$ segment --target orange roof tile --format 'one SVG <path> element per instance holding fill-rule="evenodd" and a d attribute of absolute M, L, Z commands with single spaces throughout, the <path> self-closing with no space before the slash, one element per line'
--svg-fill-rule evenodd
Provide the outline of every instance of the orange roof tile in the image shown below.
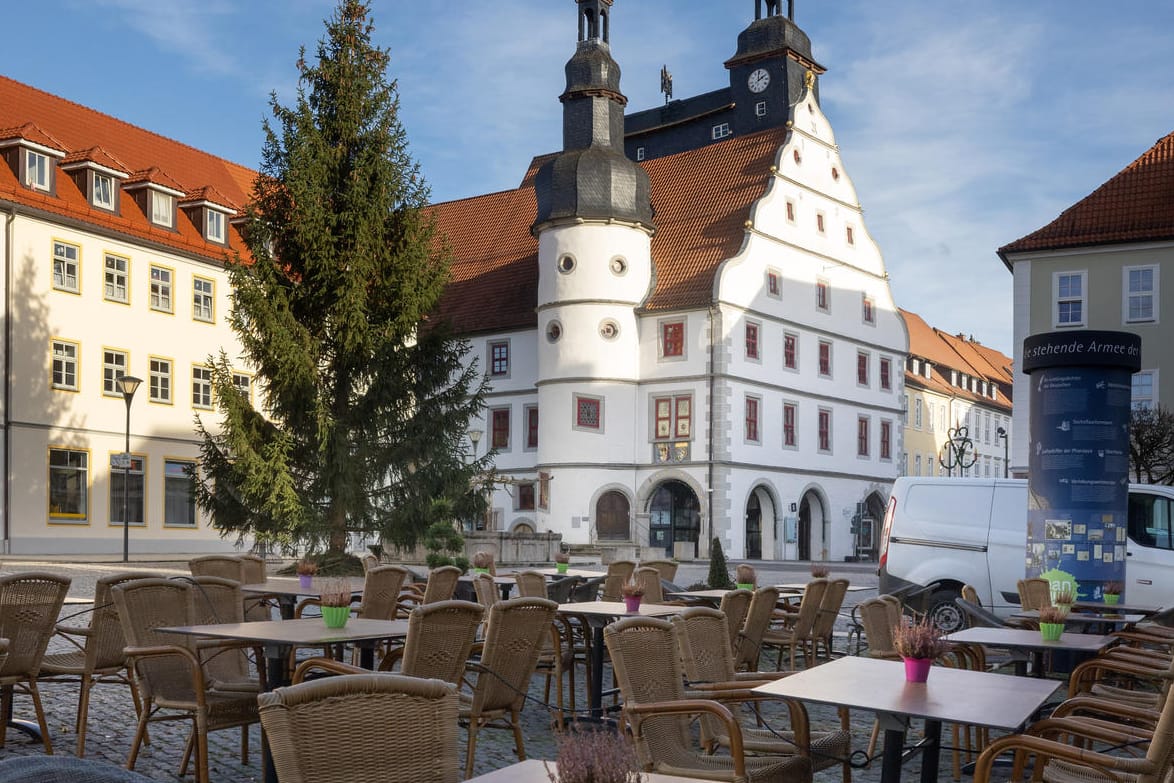
<path fill-rule="evenodd" d="M 1008 253 L 1106 244 L 1174 239 L 1174 132 L 1160 140 L 1144 154 L 1089 195 L 1066 210 L 1056 219 L 1042 228 L 1000 248 L 998 252 L 1006 264 Z"/>
<path fill-rule="evenodd" d="M 961 398 L 980 401 L 983 405 L 1010 409 L 1013 377 L 1011 373 L 1012 360 L 1000 352 L 959 335 L 953 335 L 928 325 L 919 315 L 903 309 L 898 310 L 905 321 L 909 335 L 909 355 L 929 361 L 935 367 L 931 378 L 905 371 L 906 382 L 914 386 Z M 945 370 L 954 370 L 995 383 L 998 387 L 1000 397 L 994 400 L 950 384 Z"/>
<path fill-rule="evenodd" d="M 62 161 L 63 166 L 74 163 L 89 162 L 129 175 L 131 171 L 120 160 L 99 146 L 95 146 L 87 149 L 69 153 Z"/>
<path fill-rule="evenodd" d="M 68 149 L 57 139 L 32 122 L 25 122 L 23 124 L 0 131 L 0 141 L 9 141 L 20 139 L 58 151 L 64 152 Z"/>

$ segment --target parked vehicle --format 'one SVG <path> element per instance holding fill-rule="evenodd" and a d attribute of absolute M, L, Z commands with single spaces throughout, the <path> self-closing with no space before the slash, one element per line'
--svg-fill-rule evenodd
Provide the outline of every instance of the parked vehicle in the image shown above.
<path fill-rule="evenodd" d="M 940 628 L 949 632 L 964 627 L 965 619 L 955 602 L 964 584 L 973 585 L 985 607 L 1004 617 L 1018 608 L 1017 581 L 1025 576 L 1028 482 L 1022 479 L 902 477 L 895 482 L 884 517 L 879 562 L 879 592 L 899 594 L 924 608 Z M 1131 605 L 1174 606 L 1174 487 L 1159 485 L 1130 485 L 1126 571 L 1126 599 Z"/>

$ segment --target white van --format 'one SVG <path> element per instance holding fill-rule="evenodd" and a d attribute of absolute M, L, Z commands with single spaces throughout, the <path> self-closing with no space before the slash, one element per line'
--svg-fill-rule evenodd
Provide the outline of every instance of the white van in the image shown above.
<path fill-rule="evenodd" d="M 965 583 L 975 587 L 984 606 L 1004 616 L 1018 608 L 1017 581 L 1025 576 L 1027 512 L 1027 481 L 1022 479 L 900 477 L 895 482 L 884 517 L 878 573 L 880 593 L 916 594 L 941 629 L 953 631 L 964 626 L 964 617 L 954 602 Z M 1128 604 L 1156 606 L 1174 606 L 1174 486 L 1130 485 L 1125 593 Z"/>

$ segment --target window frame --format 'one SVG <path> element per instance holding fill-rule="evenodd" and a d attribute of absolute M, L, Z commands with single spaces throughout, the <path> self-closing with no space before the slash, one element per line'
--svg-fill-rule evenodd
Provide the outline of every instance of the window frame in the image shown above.
<path fill-rule="evenodd" d="M 845 226 L 846 232 L 846 245 L 854 247 L 855 245 L 854 227 L 850 224 Z"/>
<path fill-rule="evenodd" d="M 523 449 L 526 451 L 534 451 L 538 448 L 539 440 L 539 408 L 537 404 L 528 404 L 523 406 L 524 420 L 526 428 L 526 436 Z"/>
<path fill-rule="evenodd" d="M 783 400 L 783 408 L 782 427 L 783 431 L 782 444 L 782 448 L 793 450 L 798 448 L 797 432 L 798 412 L 799 406 L 798 402 L 787 400 Z"/>
<path fill-rule="evenodd" d="M 815 307 L 818 312 L 826 313 L 830 313 L 830 284 L 828 280 L 823 278 L 817 278 L 815 288 L 816 298 Z"/>
<path fill-rule="evenodd" d="M 686 321 L 679 319 L 666 320 L 658 321 L 658 336 L 659 358 L 663 360 L 686 360 Z M 670 342 L 669 331 L 675 328 L 679 328 L 679 342 Z M 671 352 L 667 349 L 674 346 L 678 348 L 676 352 Z"/>
<path fill-rule="evenodd" d="M 744 442 L 761 446 L 762 441 L 761 424 L 762 396 L 747 393 L 744 397 Z"/>
<path fill-rule="evenodd" d="M 875 299 L 871 296 L 863 293 L 862 298 L 861 313 L 862 323 L 871 326 L 876 326 L 876 312 Z"/>
<path fill-rule="evenodd" d="M 191 370 L 191 404 L 193 408 L 201 410 L 210 410 L 214 408 L 213 387 L 213 375 L 211 367 L 201 364 L 193 364 Z M 197 377 L 204 374 L 206 377 Z M 199 401 L 196 400 L 199 393 Z M 203 401 L 206 396 L 207 402 Z"/>
<path fill-rule="evenodd" d="M 52 242 L 52 256 L 53 260 L 52 279 L 52 286 L 53 290 L 79 295 L 81 294 L 81 246 L 55 239 Z M 68 284 L 69 275 L 68 270 L 72 265 L 72 285 Z M 63 251 L 73 250 L 73 256 L 71 260 L 67 252 L 59 253 L 59 248 Z M 61 267 L 60 282 L 58 268 Z"/>
<path fill-rule="evenodd" d="M 766 271 L 766 292 L 769 297 L 777 299 L 781 299 L 781 273 L 777 270 L 769 267 Z"/>
<path fill-rule="evenodd" d="M 519 482 L 516 486 L 516 494 L 514 500 L 514 511 L 535 511 L 537 507 L 537 489 L 536 482 Z"/>
<path fill-rule="evenodd" d="M 693 440 L 693 393 L 688 393 L 652 395 L 651 401 L 652 407 L 650 419 L 652 424 L 651 442 L 667 443 Z M 666 423 L 667 435 L 659 435 L 661 422 Z M 667 407 L 667 415 L 662 415 L 662 403 Z M 681 408 L 682 402 L 687 410 L 682 416 Z M 684 425 L 684 432 L 682 435 L 682 425 Z"/>
<path fill-rule="evenodd" d="M 512 438 L 512 406 L 498 406 L 489 409 L 490 448 L 500 452 L 506 452 L 510 450 Z"/>
<path fill-rule="evenodd" d="M 117 479 L 120 483 L 129 476 L 131 480 L 128 502 L 133 520 L 135 515 L 135 484 L 134 477 L 138 477 L 139 502 L 137 509 L 140 519 L 137 521 L 129 521 L 128 527 L 144 529 L 147 525 L 146 515 L 147 503 L 147 454 L 131 452 L 131 466 L 129 471 L 119 468 L 109 469 L 109 499 L 107 523 L 109 527 L 123 528 L 123 522 L 121 517 L 123 498 L 122 488 L 114 486 Z M 111 455 L 122 452 L 110 452 Z M 134 468 L 137 463 L 138 469 Z"/>
<path fill-rule="evenodd" d="M 50 385 L 53 390 L 75 392 L 80 392 L 81 368 L 81 347 L 79 342 L 55 337 L 50 340 Z M 59 355 L 58 346 L 72 350 L 72 356 L 67 355 L 70 351 L 64 350 Z M 68 367 L 72 366 L 72 383 L 69 382 L 70 373 Z M 60 373 L 61 381 L 56 380 Z M 60 361 L 60 371 L 58 366 Z"/>
<path fill-rule="evenodd" d="M 1084 327 L 1088 321 L 1088 303 L 1087 270 L 1055 271 L 1052 277 L 1052 312 L 1054 328 L 1073 328 Z M 1080 281 L 1080 292 L 1079 296 L 1073 296 L 1070 289 L 1066 296 L 1061 296 L 1061 289 L 1064 279 L 1075 278 Z M 1079 320 L 1072 320 L 1070 315 L 1062 320 L 1064 307 L 1078 304 L 1080 315 Z"/>
<path fill-rule="evenodd" d="M 130 277 L 131 261 L 129 257 L 107 252 L 103 256 L 103 297 L 105 301 L 130 305 Z M 125 296 L 121 299 L 117 297 L 118 279 L 120 275 Z M 124 267 L 121 272 L 110 265 L 112 261 L 117 262 L 122 261 Z"/>
<path fill-rule="evenodd" d="M 47 458 L 46 512 L 48 524 L 89 524 L 90 478 L 89 474 L 90 453 L 88 449 L 79 449 L 49 444 Z M 81 476 L 80 489 L 80 513 L 71 512 L 53 511 L 54 489 L 54 470 L 60 471 L 65 470 L 75 474 L 79 472 Z M 70 464 L 53 466 L 54 451 L 68 455 L 81 456 L 81 468 Z"/>
<path fill-rule="evenodd" d="M 819 377 L 829 379 L 833 377 L 833 364 L 832 341 L 821 339 L 818 343 L 818 361 L 817 368 Z"/>
<path fill-rule="evenodd" d="M 766 101 L 758 101 L 755 105 L 755 113 L 756 117 L 763 117 L 767 116 L 768 109 Z"/>
<path fill-rule="evenodd" d="M 857 354 L 856 381 L 858 387 L 867 388 L 871 388 L 871 375 L 870 371 L 871 359 L 871 355 L 868 351 L 858 350 Z"/>
<path fill-rule="evenodd" d="M 892 363 L 890 358 L 882 356 L 879 360 L 878 378 L 880 389 L 886 391 L 891 391 L 892 387 Z"/>
<path fill-rule="evenodd" d="M 602 434 L 604 430 L 604 397 L 577 393 L 572 395 L 573 415 L 572 430 Z M 595 408 L 595 424 L 584 423 L 583 410 L 584 403 L 589 408 Z"/>
<path fill-rule="evenodd" d="M 176 457 L 164 457 L 163 487 L 163 528 L 197 529 L 199 525 L 199 513 L 195 497 L 191 484 L 198 469 L 197 461 Z M 179 480 L 178 476 L 169 475 L 168 468 L 172 465 L 184 465 L 186 474 L 183 479 L 186 485 L 188 497 L 186 505 L 190 510 L 191 524 L 172 521 L 169 515 L 170 505 L 169 500 L 172 483 Z"/>
<path fill-rule="evenodd" d="M 223 212 L 205 207 L 204 212 L 204 236 L 207 241 L 219 244 L 227 244 L 227 217 Z"/>
<path fill-rule="evenodd" d="M 727 138 L 733 135 L 733 132 L 728 122 L 723 122 L 712 126 L 711 131 L 711 140 L 717 141 Z"/>
<path fill-rule="evenodd" d="M 822 212 L 818 211 L 816 213 L 816 227 L 817 233 L 822 234 L 820 235 L 826 234 L 826 220 L 825 216 Z"/>
<path fill-rule="evenodd" d="M 798 371 L 799 367 L 799 337 L 798 333 L 785 331 L 783 338 L 783 368 L 792 371 Z"/>
<path fill-rule="evenodd" d="M 48 193 L 52 193 L 52 166 L 49 155 L 26 147 L 23 151 L 25 152 L 25 185 L 30 189 Z M 43 173 L 43 181 L 39 175 Z"/>
<path fill-rule="evenodd" d="M 207 323 L 215 323 L 215 295 L 216 283 L 214 279 L 193 274 L 192 287 L 192 320 Z M 207 317 L 203 315 L 204 308 L 200 300 L 206 300 Z M 206 284 L 210 290 L 206 291 L 199 291 L 200 284 Z"/>
<path fill-rule="evenodd" d="M 253 375 L 249 373 L 241 371 L 233 370 L 231 373 L 233 387 L 239 392 L 243 391 L 246 399 L 252 404 Z M 244 388 L 242 389 L 241 379 L 244 379 Z"/>
<path fill-rule="evenodd" d="M 1130 410 L 1149 410 L 1155 408 L 1158 404 L 1157 392 L 1158 388 L 1158 369 L 1143 369 L 1131 375 L 1131 387 Z M 1143 385 L 1149 385 L 1150 392 L 1147 396 L 1137 397 L 1136 393 L 1139 387 L 1138 379 L 1148 379 L 1148 383 Z"/>
<path fill-rule="evenodd" d="M 748 361 L 756 363 L 761 363 L 761 358 L 762 348 L 761 344 L 762 326 L 761 322 L 754 320 L 746 319 L 744 326 L 744 358 Z"/>
<path fill-rule="evenodd" d="M 1122 268 L 1122 324 L 1160 324 L 1159 310 L 1160 302 L 1160 266 L 1156 264 L 1126 266 Z M 1135 272 L 1151 272 L 1150 287 L 1147 291 L 1133 292 L 1131 276 Z M 1131 303 L 1136 298 L 1148 298 L 1150 309 L 1149 317 L 1134 317 L 1131 313 Z"/>
<path fill-rule="evenodd" d="M 879 430 L 878 456 L 881 461 L 892 462 L 892 436 L 893 422 L 888 419 L 881 419 Z"/>
<path fill-rule="evenodd" d="M 147 380 L 148 400 L 152 404 L 174 405 L 174 369 L 175 363 L 173 359 L 166 357 L 151 355 L 148 359 L 148 376 Z M 166 363 L 166 373 L 159 368 Z M 166 397 L 161 393 L 166 385 Z"/>
<path fill-rule="evenodd" d="M 177 198 L 172 195 L 153 188 L 148 188 L 150 207 L 148 216 L 151 224 L 174 230 L 176 225 Z"/>
<path fill-rule="evenodd" d="M 114 176 L 96 171 L 91 171 L 90 194 L 90 203 L 93 207 L 109 211 L 115 211 L 117 203 L 116 199 L 117 187 Z M 99 199 L 99 194 L 102 189 L 102 183 L 108 186 L 108 192 L 109 198 L 108 202 Z"/>
<path fill-rule="evenodd" d="M 510 340 L 493 340 L 487 341 L 486 355 L 490 378 L 510 379 L 512 369 Z M 502 356 L 498 357 L 498 348 L 504 352 Z"/>
<path fill-rule="evenodd" d="M 831 408 L 820 406 L 817 412 L 817 451 L 821 454 L 829 454 L 833 453 L 832 444 L 832 412 Z"/>
<path fill-rule="evenodd" d="M 175 270 L 169 267 L 152 263 L 149 267 L 149 308 L 153 311 L 169 314 L 174 314 L 174 308 Z M 164 292 L 166 296 L 166 307 L 163 306 Z M 162 281 L 164 273 L 167 277 L 166 282 Z M 161 275 L 156 277 L 157 272 Z"/>
<path fill-rule="evenodd" d="M 857 458 L 866 459 L 870 457 L 871 417 L 864 415 L 858 415 L 857 440 Z"/>
<path fill-rule="evenodd" d="M 102 365 L 103 371 L 102 390 L 103 396 L 123 399 L 123 394 L 117 389 L 117 379 L 129 373 L 129 352 L 121 349 L 103 347 L 103 358 Z M 122 356 L 121 373 L 117 373 L 118 367 L 116 362 L 109 361 L 110 356 Z"/>
<path fill-rule="evenodd" d="M 923 401 L 921 397 L 915 397 L 913 401 L 914 403 L 914 421 L 913 425 L 915 429 L 921 430 L 923 427 Z"/>

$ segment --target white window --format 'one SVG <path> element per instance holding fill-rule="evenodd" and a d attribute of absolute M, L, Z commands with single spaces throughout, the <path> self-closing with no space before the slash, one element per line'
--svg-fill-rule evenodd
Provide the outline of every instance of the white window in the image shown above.
<path fill-rule="evenodd" d="M 923 412 L 922 404 L 923 402 L 921 398 L 914 398 L 914 427 L 917 429 L 921 429 L 923 424 Z"/>
<path fill-rule="evenodd" d="M 129 303 L 128 270 L 130 261 L 126 258 L 107 254 L 105 258 L 104 275 L 104 298 L 108 300 L 123 303 Z"/>
<path fill-rule="evenodd" d="M 110 471 L 109 524 L 121 526 L 124 519 L 123 510 L 125 501 L 127 524 L 133 526 L 140 526 L 144 524 L 145 475 L 143 456 L 133 455 L 129 469 L 114 469 Z"/>
<path fill-rule="evenodd" d="M 93 181 L 91 199 L 93 205 L 100 208 L 107 209 L 114 209 L 114 181 L 112 177 L 95 172 L 93 175 Z"/>
<path fill-rule="evenodd" d="M 232 379 L 234 387 L 247 399 L 251 401 L 251 377 L 249 374 L 240 372 L 232 372 Z"/>
<path fill-rule="evenodd" d="M 225 216 L 223 213 L 209 209 L 205 209 L 205 236 L 208 241 L 223 243 L 226 241 L 226 227 Z"/>
<path fill-rule="evenodd" d="M 49 453 L 49 516 L 52 521 L 85 522 L 88 506 L 88 452 L 84 451 L 50 448 Z"/>
<path fill-rule="evenodd" d="M 171 383 L 171 360 L 151 357 L 149 361 L 149 399 L 153 402 L 169 404 L 172 402 Z"/>
<path fill-rule="evenodd" d="M 33 189 L 44 191 L 50 191 L 50 166 L 49 159 L 46 155 L 30 150 L 26 150 L 26 184 Z"/>
<path fill-rule="evenodd" d="M 173 312 L 172 293 L 172 283 L 173 275 L 171 270 L 162 267 L 151 265 L 150 270 L 151 283 L 150 290 L 150 305 L 151 309 L 169 313 Z"/>
<path fill-rule="evenodd" d="M 56 389 L 78 391 L 78 358 L 79 348 L 77 343 L 61 340 L 53 340 L 52 345 L 52 386 Z"/>
<path fill-rule="evenodd" d="M 1155 389 L 1156 370 L 1143 370 L 1132 375 L 1131 407 L 1136 410 L 1154 408 L 1156 404 Z"/>
<path fill-rule="evenodd" d="M 127 369 L 128 357 L 126 352 L 117 350 L 105 349 L 103 353 L 103 394 L 108 396 L 123 397 L 117 386 L 117 379 L 126 374 Z"/>
<path fill-rule="evenodd" d="M 1054 326 L 1084 326 L 1086 318 L 1086 302 L 1085 298 L 1086 282 L 1086 272 L 1056 272 L 1053 277 L 1054 298 Z"/>
<path fill-rule="evenodd" d="M 645 147 L 641 146 L 636 148 L 636 160 L 641 161 L 645 160 Z"/>
<path fill-rule="evenodd" d="M 195 499 L 192 484 L 197 464 L 193 462 L 174 460 L 165 460 L 165 487 L 164 526 L 196 527 Z"/>
<path fill-rule="evenodd" d="M 208 409 L 212 407 L 212 372 L 210 368 L 203 366 L 192 366 L 192 405 L 196 408 Z"/>
<path fill-rule="evenodd" d="M 174 196 L 153 190 L 151 193 L 151 219 L 153 223 L 170 228 L 174 226 L 175 202 Z"/>
<path fill-rule="evenodd" d="M 53 242 L 53 285 L 55 289 L 79 294 L 79 257 L 80 251 L 77 246 L 61 242 Z"/>
<path fill-rule="evenodd" d="M 1159 271 L 1156 266 L 1146 266 L 1144 267 L 1127 267 L 1123 269 L 1125 298 L 1123 305 L 1125 323 L 1152 322 L 1158 321 L 1158 285 Z"/>
<path fill-rule="evenodd" d="M 755 113 L 757 117 L 763 117 L 767 115 L 767 105 L 766 101 L 760 101 L 755 104 Z"/>
<path fill-rule="evenodd" d="M 720 123 L 720 124 L 712 126 L 712 139 L 716 140 L 725 138 L 731 136 L 732 132 L 729 123 Z"/>
<path fill-rule="evenodd" d="M 193 277 L 193 311 L 192 315 L 195 320 L 210 322 L 214 321 L 214 281 L 209 279 Z"/>

